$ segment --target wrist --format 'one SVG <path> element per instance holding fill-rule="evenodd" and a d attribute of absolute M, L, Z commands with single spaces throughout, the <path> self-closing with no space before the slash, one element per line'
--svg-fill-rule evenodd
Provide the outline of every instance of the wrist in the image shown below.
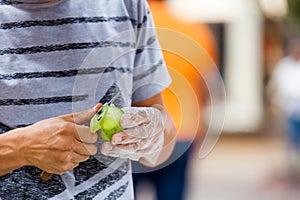
<path fill-rule="evenodd" d="M 176 141 L 176 129 L 174 123 L 172 119 L 166 110 L 162 105 L 158 104 L 151 106 L 154 108 L 158 109 L 162 115 L 164 127 L 162 132 L 163 138 L 163 143 L 162 148 L 158 149 L 160 150 L 155 153 L 157 153 L 157 157 L 155 157 L 155 159 L 150 160 L 146 158 L 140 158 L 139 162 L 149 167 L 156 167 L 156 166 L 161 164 L 167 160 L 170 156 L 174 148 Z"/>

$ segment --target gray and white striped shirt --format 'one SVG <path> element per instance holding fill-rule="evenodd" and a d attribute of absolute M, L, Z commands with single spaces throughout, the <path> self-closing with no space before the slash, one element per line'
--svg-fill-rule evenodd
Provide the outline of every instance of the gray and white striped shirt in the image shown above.
<path fill-rule="evenodd" d="M 114 104 L 121 106 L 130 106 L 132 102 L 144 100 L 160 92 L 170 84 L 170 80 L 156 36 L 151 15 L 146 0 L 58 0 L 48 3 L 44 3 L 40 0 L 0 0 L 0 131 L 5 132 L 12 128 L 27 126 L 40 120 L 89 108 L 99 102 L 105 103 L 117 93 L 121 94 Z M 104 156 L 99 153 L 77 167 L 61 176 L 54 174 L 50 180 L 45 182 L 41 181 L 39 175 L 41 170 L 34 167 L 26 166 L 0 177 L 0 199 L 127 199 L 133 199 L 133 193 L 130 161 Z"/>

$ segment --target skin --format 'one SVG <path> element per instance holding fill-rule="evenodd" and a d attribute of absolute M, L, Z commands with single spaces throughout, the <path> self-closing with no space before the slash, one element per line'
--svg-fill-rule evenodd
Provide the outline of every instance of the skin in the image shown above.
<path fill-rule="evenodd" d="M 92 109 L 76 113 L 68 114 L 40 121 L 30 126 L 22 128 L 18 128 L 0 135 L 0 176 L 4 175 L 15 169 L 25 166 L 35 166 L 46 172 L 56 174 L 62 174 L 69 170 L 74 169 L 81 162 L 88 160 L 90 156 L 95 154 L 98 150 L 95 143 L 98 139 L 97 134 L 90 132 L 89 127 L 82 125 L 89 121 L 95 113 L 99 110 L 102 105 L 98 104 Z M 142 158 L 140 160 L 141 163 L 148 166 L 155 166 L 163 162 L 168 158 L 172 151 L 175 143 L 175 130 L 174 125 L 168 114 L 166 124 L 164 131 L 165 137 L 163 150 L 160 153 L 159 158 L 155 164 L 150 164 Z M 162 99 L 160 94 L 143 101 L 133 104 L 133 106 L 150 106 L 156 104 L 162 104 Z M 114 140 L 117 134 L 111 139 Z"/>
<path fill-rule="evenodd" d="M 97 140 L 97 134 L 90 133 L 89 127 L 81 125 L 90 120 L 90 119 L 101 106 L 101 104 L 97 104 L 93 109 L 43 120 L 25 128 L 19 128 L 0 135 L 0 175 L 3 175 L 15 169 L 25 166 L 35 166 L 50 173 L 61 174 L 68 170 L 72 169 L 82 162 L 88 159 L 89 157 L 97 152 L 97 146 L 94 144 Z"/>

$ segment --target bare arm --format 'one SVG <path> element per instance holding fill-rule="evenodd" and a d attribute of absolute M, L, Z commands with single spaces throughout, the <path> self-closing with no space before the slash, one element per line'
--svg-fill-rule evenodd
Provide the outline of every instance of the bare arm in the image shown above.
<path fill-rule="evenodd" d="M 25 159 L 21 156 L 22 152 L 21 151 L 22 137 L 20 137 L 22 129 L 16 129 L 0 135 L 0 176 L 1 176 L 8 173 L 13 170 L 21 167 L 26 165 L 26 163 Z"/>
<path fill-rule="evenodd" d="M 97 152 L 97 146 L 94 144 L 97 140 L 97 134 L 90 133 L 89 127 L 81 125 L 89 121 L 101 106 L 101 103 L 92 109 L 56 117 L 40 121 L 30 126 L 13 130 L 0 135 L 0 176 L 4 175 L 23 166 L 34 166 L 50 173 L 61 174 L 68 170 L 72 169 L 82 162 L 88 159 L 89 157 Z"/>

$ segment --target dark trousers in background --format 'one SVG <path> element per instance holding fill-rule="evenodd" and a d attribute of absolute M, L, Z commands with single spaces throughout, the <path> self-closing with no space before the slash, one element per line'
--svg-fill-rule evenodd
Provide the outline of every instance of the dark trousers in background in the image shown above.
<path fill-rule="evenodd" d="M 288 134 L 289 145 L 290 151 L 288 156 L 289 160 L 288 158 L 289 171 L 294 178 L 296 178 L 300 179 L 300 118 L 299 114 L 294 114 L 289 117 L 287 122 Z"/>
<path fill-rule="evenodd" d="M 289 138 L 291 145 L 295 148 L 300 150 L 300 118 L 299 114 L 294 114 L 290 116 L 288 120 L 288 130 Z"/>
<path fill-rule="evenodd" d="M 187 185 L 187 179 L 186 174 L 187 176 L 188 163 L 190 155 L 191 149 L 191 143 L 187 142 L 177 142 L 175 146 L 174 150 L 168 161 L 167 160 L 164 164 L 153 171 L 153 168 L 148 168 L 138 163 L 133 163 L 133 172 L 140 171 L 138 172 L 144 171 L 144 173 L 133 173 L 133 179 L 135 190 L 137 189 L 137 185 L 144 181 L 148 181 L 154 186 L 156 194 L 157 200 L 184 200 L 185 193 L 185 189 Z"/>

